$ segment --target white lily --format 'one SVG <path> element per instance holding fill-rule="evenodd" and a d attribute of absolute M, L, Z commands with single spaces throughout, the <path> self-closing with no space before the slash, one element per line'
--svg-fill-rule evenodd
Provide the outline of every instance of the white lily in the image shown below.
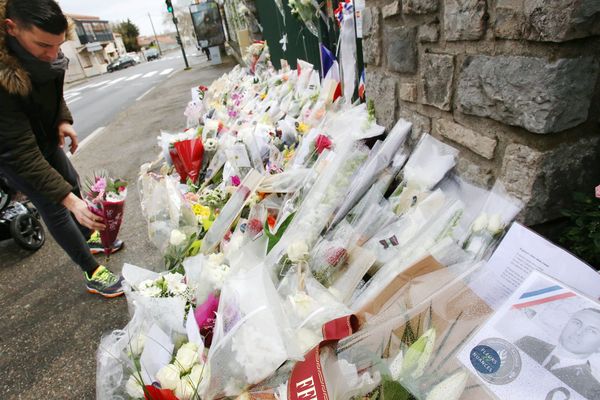
<path fill-rule="evenodd" d="M 461 396 L 465 388 L 468 378 L 468 373 L 464 371 L 459 371 L 444 380 L 433 388 L 426 397 L 426 400 L 458 400 Z"/>
<path fill-rule="evenodd" d="M 389 367 L 391 376 L 393 380 L 398 380 L 401 378 L 402 370 L 404 359 L 404 354 L 402 350 L 397 354 L 397 355 L 391 362 Z"/>
<path fill-rule="evenodd" d="M 402 365 L 401 376 L 405 378 L 409 377 L 413 379 L 416 379 L 423 375 L 424 370 L 432 354 L 436 338 L 436 333 L 434 329 L 430 328 L 416 341 L 408 348 L 404 357 L 404 361 Z"/>

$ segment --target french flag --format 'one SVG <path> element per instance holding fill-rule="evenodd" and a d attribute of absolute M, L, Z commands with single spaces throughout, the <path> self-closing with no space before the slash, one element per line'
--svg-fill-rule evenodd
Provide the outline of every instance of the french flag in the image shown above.
<path fill-rule="evenodd" d="M 531 307 L 576 296 L 576 294 L 568 289 L 558 285 L 556 285 L 533 291 L 524 293 L 519 299 L 517 303 L 513 304 L 512 308 L 518 309 L 522 309 Z"/>
<path fill-rule="evenodd" d="M 364 101 L 365 99 L 365 69 L 363 69 L 363 70 L 360 77 L 358 88 L 358 95 L 360 99 Z"/>

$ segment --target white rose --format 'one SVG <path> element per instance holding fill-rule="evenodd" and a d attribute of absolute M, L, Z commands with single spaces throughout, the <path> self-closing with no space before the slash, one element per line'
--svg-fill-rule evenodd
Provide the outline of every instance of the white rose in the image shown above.
<path fill-rule="evenodd" d="M 173 364 L 168 364 L 159 370 L 156 376 L 156 378 L 161 385 L 162 388 L 165 389 L 175 390 L 180 380 L 180 373 L 179 368 Z"/>
<path fill-rule="evenodd" d="M 502 232 L 504 228 L 504 224 L 499 214 L 494 214 L 490 216 L 487 227 L 488 230 L 493 236 Z"/>
<path fill-rule="evenodd" d="M 130 341 L 129 345 L 129 349 L 132 355 L 135 356 L 140 356 L 143 351 L 143 350 L 145 343 L 146 336 L 142 334 L 138 334 Z"/>
<path fill-rule="evenodd" d="M 174 364 L 178 367 L 180 371 L 184 373 L 190 371 L 194 365 L 199 361 L 199 356 L 197 346 L 195 348 L 193 347 L 184 345 L 178 350 L 176 358 Z"/>
<path fill-rule="evenodd" d="M 204 150 L 208 152 L 214 152 L 217 150 L 218 146 L 218 142 L 217 140 L 213 138 L 210 138 L 206 140 L 204 144 Z"/>
<path fill-rule="evenodd" d="M 288 296 L 293 309 L 300 319 L 304 319 L 315 309 L 317 304 L 313 298 L 309 296 L 304 292 L 299 292 L 292 296 Z"/>
<path fill-rule="evenodd" d="M 190 400 L 194 394 L 195 390 L 189 379 L 187 377 L 183 377 L 178 383 L 175 389 L 175 396 L 180 400 Z"/>
<path fill-rule="evenodd" d="M 174 246 L 178 246 L 182 244 L 183 244 L 186 239 L 186 235 L 182 232 L 176 229 L 171 232 L 170 239 L 170 244 Z"/>
<path fill-rule="evenodd" d="M 208 366 L 203 363 L 195 364 L 192 369 L 191 373 L 189 375 L 189 379 L 191 383 L 194 387 L 198 388 L 198 391 L 200 391 L 200 388 L 207 383 L 208 379 L 206 379 L 207 377 Z"/>
<path fill-rule="evenodd" d="M 131 375 L 128 380 L 126 384 L 126 390 L 127 394 L 133 398 L 137 399 L 140 398 L 144 398 L 145 394 L 144 395 L 144 390 L 137 377 L 133 375 Z"/>
<path fill-rule="evenodd" d="M 477 232 L 481 231 L 487 227 L 488 223 L 488 218 L 486 213 L 481 213 L 474 221 L 472 226 L 472 230 L 473 232 Z"/>
<path fill-rule="evenodd" d="M 287 252 L 288 258 L 293 262 L 298 262 L 304 260 L 308 254 L 308 247 L 306 243 L 302 239 L 294 242 L 288 247 Z"/>
<path fill-rule="evenodd" d="M 225 262 L 225 258 L 224 254 L 220 253 L 216 253 L 214 254 L 210 254 L 208 257 L 208 262 L 210 265 L 214 265 L 214 266 L 222 264 Z"/>

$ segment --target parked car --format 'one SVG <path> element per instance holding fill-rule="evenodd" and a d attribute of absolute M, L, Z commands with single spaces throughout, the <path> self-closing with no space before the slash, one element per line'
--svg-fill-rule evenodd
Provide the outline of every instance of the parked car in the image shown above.
<path fill-rule="evenodd" d="M 133 52 L 129 52 L 131 53 L 127 53 L 127 56 L 129 56 L 134 59 L 135 62 L 139 64 L 141 61 L 140 57 L 137 53 Z"/>
<path fill-rule="evenodd" d="M 137 64 L 135 60 L 132 57 L 125 55 L 110 63 L 107 67 L 107 72 L 111 72 L 129 67 Z"/>
<path fill-rule="evenodd" d="M 150 48 L 144 52 L 145 58 L 146 56 L 147 61 L 151 61 L 160 58 L 160 54 L 158 50 L 155 48 Z"/>

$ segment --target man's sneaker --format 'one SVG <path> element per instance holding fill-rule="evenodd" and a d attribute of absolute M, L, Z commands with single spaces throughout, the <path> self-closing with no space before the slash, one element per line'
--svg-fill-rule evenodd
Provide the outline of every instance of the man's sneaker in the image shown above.
<path fill-rule="evenodd" d="M 99 231 L 95 231 L 87 242 L 91 252 L 94 255 L 96 255 L 104 253 L 104 248 L 102 244 Z M 124 243 L 122 240 L 116 239 L 111 248 L 111 255 L 122 249 L 124 245 Z"/>
<path fill-rule="evenodd" d="M 98 294 L 110 298 L 119 296 L 123 294 L 122 282 L 123 278 L 116 275 L 105 267 L 101 265 L 96 270 L 91 277 L 86 273 L 84 273 L 88 293 Z"/>

